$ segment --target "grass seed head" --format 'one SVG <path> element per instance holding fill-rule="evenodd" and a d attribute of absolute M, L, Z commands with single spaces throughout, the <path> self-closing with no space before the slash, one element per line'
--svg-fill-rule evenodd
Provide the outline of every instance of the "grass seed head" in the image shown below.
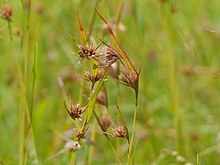
<path fill-rule="evenodd" d="M 102 67 L 106 67 L 110 66 L 116 62 L 121 56 L 117 51 L 110 47 L 108 47 L 105 52 L 103 52 L 99 57 L 98 55 L 99 66 Z"/>
<path fill-rule="evenodd" d="M 87 43 L 86 45 L 82 46 L 80 46 L 80 50 L 78 54 L 81 58 L 85 58 L 89 60 L 94 57 L 95 57 L 96 53 L 96 49 L 94 47 L 90 46 L 89 47 Z"/>
<path fill-rule="evenodd" d="M 86 71 L 85 72 L 84 79 L 93 83 L 94 84 L 98 81 L 100 81 L 103 77 L 105 73 L 105 69 L 103 68 L 99 68 L 96 74 L 94 75 L 93 76 L 90 72 Z"/>
<path fill-rule="evenodd" d="M 1 18 L 7 20 L 7 21 L 11 21 L 11 16 L 12 18 L 13 11 L 11 7 L 8 6 L 10 5 L 4 4 L 1 11 Z"/>
<path fill-rule="evenodd" d="M 80 45 L 74 40 L 73 40 L 79 49 L 80 49 L 78 53 L 78 56 L 82 58 L 82 59 L 87 58 L 85 59 L 91 60 L 92 58 L 96 58 L 96 57 L 98 53 L 97 51 L 100 45 L 99 45 L 95 47 L 92 46 L 87 43 L 83 44 L 84 45 Z"/>
<path fill-rule="evenodd" d="M 119 80 L 121 80 L 123 84 L 132 88 L 136 91 L 138 91 L 138 80 L 140 72 L 140 68 L 138 71 L 132 70 L 131 71 L 127 70 L 123 69 L 125 70 L 122 70 L 120 75 L 119 76 Z"/>
<path fill-rule="evenodd" d="M 70 102 L 69 107 L 69 109 L 67 106 L 65 101 L 65 104 L 67 111 L 73 120 L 79 119 L 80 121 L 81 119 L 82 113 L 85 112 L 86 108 L 87 107 L 80 107 L 80 105 L 79 104 L 75 105 L 74 106 L 72 102 Z"/>
<path fill-rule="evenodd" d="M 127 138 L 127 133 L 128 135 L 127 129 L 123 126 L 117 126 L 112 129 L 112 133 L 114 137 L 123 138 Z"/>
<path fill-rule="evenodd" d="M 88 129 L 88 128 L 84 131 L 74 131 L 75 135 L 78 140 L 83 139 L 85 139 L 85 135 Z"/>

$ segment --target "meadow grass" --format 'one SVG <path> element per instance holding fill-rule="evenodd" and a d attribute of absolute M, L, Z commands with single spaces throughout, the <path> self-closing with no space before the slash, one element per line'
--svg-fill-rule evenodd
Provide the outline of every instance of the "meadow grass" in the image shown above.
<path fill-rule="evenodd" d="M 0 19 L 0 118 L 0 164 L 150 164 L 155 165 L 184 164 L 188 163 L 202 165 L 219 164 L 219 118 L 220 97 L 219 92 L 220 86 L 219 77 L 220 73 L 219 64 L 220 59 L 219 36 L 219 12 L 220 1 L 216 0 L 208 1 L 147 0 L 93 1 L 78 0 L 66 1 L 25 1 L 6 1 L 13 10 L 12 21 Z M 84 60 L 79 64 L 80 58 L 71 53 L 79 50 L 73 42 L 72 37 L 78 43 L 83 42 L 78 25 L 77 18 L 79 13 L 86 35 L 91 36 L 91 41 L 101 42 L 96 35 L 117 49 L 110 35 L 105 35 L 102 28 L 104 23 L 94 11 L 94 7 L 109 23 L 113 18 L 117 18 L 123 5 L 120 21 L 125 27 L 125 32 L 118 29 L 116 38 L 120 46 L 124 49 L 135 68 L 142 67 L 139 79 L 138 102 L 137 108 L 135 104 L 135 92 L 109 76 L 105 82 L 101 81 L 105 86 L 108 98 L 108 108 L 102 105 L 95 105 L 95 98 L 90 100 L 90 112 L 84 124 L 89 126 L 86 136 L 89 140 L 80 142 L 81 148 L 75 152 L 66 152 L 58 156 L 54 156 L 64 149 L 64 143 L 68 130 L 75 128 L 80 128 L 84 130 L 83 122 L 73 121 L 66 111 L 64 104 L 67 92 L 74 104 L 80 103 L 86 105 L 90 96 L 91 84 L 82 79 L 84 70 L 90 68 Z M 100 126 L 99 119 L 104 114 L 109 114 L 116 124 L 125 124 L 129 132 L 131 149 L 125 137 L 118 139 L 104 133 Z M 1 7 L 6 2 L 0 1 Z M 73 134 L 68 138 L 73 139 Z"/>

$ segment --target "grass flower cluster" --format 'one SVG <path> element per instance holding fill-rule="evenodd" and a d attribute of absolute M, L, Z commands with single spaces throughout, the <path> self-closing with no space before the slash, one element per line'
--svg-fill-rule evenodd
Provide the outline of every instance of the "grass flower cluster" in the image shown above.
<path fill-rule="evenodd" d="M 117 48 L 117 49 L 112 46 L 99 37 L 97 37 L 100 44 L 93 47 L 94 43 L 88 42 L 91 40 L 87 37 L 81 22 L 80 16 L 78 14 L 78 22 L 81 35 L 83 41 L 80 45 L 74 40 L 73 40 L 79 49 L 77 53 L 73 54 L 79 57 L 81 62 L 79 64 L 85 63 L 90 66 L 91 70 L 90 71 L 86 70 L 82 72 L 83 76 L 82 75 L 83 80 L 91 83 L 90 96 L 88 102 L 84 107 L 80 107 L 80 103 L 74 105 L 69 97 L 69 101 L 65 101 L 65 106 L 69 115 L 75 122 L 81 121 L 81 127 L 78 132 L 75 129 L 75 139 L 80 145 L 80 140 L 85 138 L 89 139 L 88 135 L 86 134 L 94 121 L 90 120 L 94 116 L 99 125 L 100 128 L 103 132 L 103 134 L 107 139 L 111 145 L 114 154 L 116 152 L 116 148 L 111 141 L 110 137 L 123 138 L 127 139 L 128 147 L 128 164 L 131 164 L 131 159 L 132 145 L 134 138 L 137 104 L 138 94 L 138 81 L 140 70 L 137 71 L 129 58 L 125 52 L 121 47 L 117 41 L 115 35 L 110 27 L 108 23 L 102 15 L 95 9 L 96 14 L 104 21 Z M 130 130 L 131 134 L 129 136 L 129 131 L 123 116 L 119 109 L 121 124 L 123 125 L 114 124 L 113 120 L 109 113 L 101 118 L 98 111 L 95 107 L 95 104 L 99 103 L 103 105 L 108 109 L 108 102 L 106 90 L 109 89 L 102 90 L 110 70 L 114 64 L 122 69 L 116 77 L 116 81 L 118 81 L 123 85 L 133 88 L 136 94 L 135 108 L 134 113 L 133 129 Z M 112 124 L 112 128 L 110 131 L 109 128 Z M 121 161 L 119 157 L 119 164 Z M 82 60 L 87 60 L 85 62 Z M 78 121 L 75 119 L 79 119 Z"/>

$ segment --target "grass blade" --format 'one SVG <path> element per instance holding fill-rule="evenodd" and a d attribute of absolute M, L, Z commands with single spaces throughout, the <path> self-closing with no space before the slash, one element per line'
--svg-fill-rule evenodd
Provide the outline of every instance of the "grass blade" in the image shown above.
<path fill-rule="evenodd" d="M 80 17 L 78 12 L 78 22 L 80 30 L 81 36 L 84 42 L 85 44 L 87 40 L 85 32 L 81 23 Z"/>
<path fill-rule="evenodd" d="M 95 9 L 96 12 L 100 18 L 104 21 L 107 26 L 112 38 L 118 49 L 121 55 L 127 64 L 129 68 L 137 72 L 135 68 L 128 57 L 126 53 L 121 47 L 116 39 L 116 38 L 113 32 L 108 23 L 102 15 Z"/>

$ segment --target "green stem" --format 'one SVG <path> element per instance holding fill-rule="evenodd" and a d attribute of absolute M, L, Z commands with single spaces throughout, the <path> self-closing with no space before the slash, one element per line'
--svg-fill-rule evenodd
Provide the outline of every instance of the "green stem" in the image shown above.
<path fill-rule="evenodd" d="M 21 105 L 19 111 L 19 163 L 17 164 L 22 165 L 23 165 L 24 153 L 24 143 L 25 139 L 24 141 L 25 137 L 25 117 L 24 102 L 24 98 L 22 96 L 22 91 L 21 94 Z"/>
<path fill-rule="evenodd" d="M 13 41 L 12 31 L 11 26 L 11 24 L 9 20 L 8 23 L 8 28 L 9 32 L 10 40 Z"/>
<path fill-rule="evenodd" d="M 71 157 L 70 164 L 68 165 L 76 165 L 76 152 L 74 151 L 72 151 L 72 156 Z"/>
<path fill-rule="evenodd" d="M 94 148 L 93 145 L 90 145 L 89 148 L 89 153 L 87 155 L 87 163 L 85 164 L 89 165 L 92 164 L 92 157 L 94 152 Z M 96 135 L 96 126 L 97 124 L 95 120 L 93 122 L 93 126 L 91 140 L 94 141 L 95 141 Z"/>
<path fill-rule="evenodd" d="M 132 146 L 134 141 L 135 131 L 136 122 L 137 110 L 137 104 L 135 104 L 135 108 L 134 112 L 133 121 L 132 133 L 131 138 L 129 145 L 128 154 L 128 165 L 132 164 L 131 163 L 131 158 Z"/>

